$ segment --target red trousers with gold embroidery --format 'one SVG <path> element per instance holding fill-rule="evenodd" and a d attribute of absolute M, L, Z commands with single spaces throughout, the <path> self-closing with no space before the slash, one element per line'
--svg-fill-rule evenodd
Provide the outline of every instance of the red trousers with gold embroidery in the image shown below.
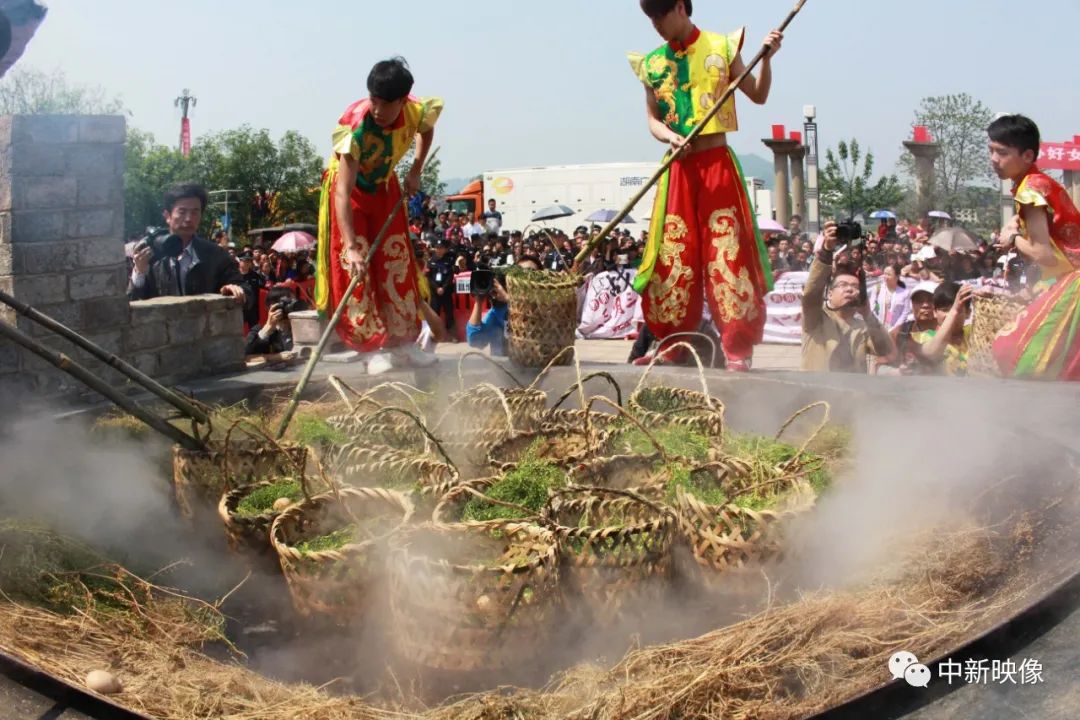
<path fill-rule="evenodd" d="M 724 353 L 729 360 L 747 360 L 753 355 L 753 345 L 761 342 L 765 320 L 764 296 L 768 287 L 752 211 L 746 192 L 744 182 L 729 147 L 721 147 L 692 154 L 675 162 L 670 169 L 663 240 L 652 277 L 643 295 L 644 316 L 651 332 L 660 339 L 676 333 L 698 331 L 706 301 L 713 320 L 721 334 Z"/>
<path fill-rule="evenodd" d="M 404 208 L 397 211 L 384 239 L 371 261 L 367 276 L 356 288 L 336 329 L 339 335 L 349 348 L 362 352 L 391 348 L 414 342 L 419 335 L 420 321 L 419 298 L 412 245 L 409 239 Z M 366 193 L 354 187 L 350 199 L 354 232 L 360 247 L 367 250 L 375 238 L 402 193 L 395 177 L 379 185 L 374 193 Z M 330 290 L 331 308 L 337 308 L 351 280 L 347 259 L 336 217 L 335 199 L 331 195 Z"/>

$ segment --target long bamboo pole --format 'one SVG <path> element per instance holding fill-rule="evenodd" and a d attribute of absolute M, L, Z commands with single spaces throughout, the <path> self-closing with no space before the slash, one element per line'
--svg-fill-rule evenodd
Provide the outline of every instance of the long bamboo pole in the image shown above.
<path fill-rule="evenodd" d="M 166 437 L 190 450 L 201 451 L 206 449 L 203 443 L 141 407 L 130 398 L 117 391 L 101 379 L 63 353 L 52 350 L 17 329 L 4 322 L 0 322 L 0 336 L 8 339 L 30 351 L 104 396 L 126 412 L 132 415 Z"/>
<path fill-rule="evenodd" d="M 0 290 L 0 302 L 4 303 L 32 321 L 72 342 L 174 407 L 188 417 L 204 424 L 209 422 L 206 413 L 180 394 L 164 386 L 123 360 L 63 324 Z"/>
<path fill-rule="evenodd" d="M 353 293 L 365 275 L 354 275 L 343 295 L 308 362 L 296 387 L 293 392 L 275 436 L 279 440 L 283 438 L 299 404 L 302 395 L 313 374 L 315 367 L 334 333 L 338 324 Z M 403 189 L 401 194 L 372 243 L 366 256 L 365 269 L 370 274 L 370 265 L 377 250 L 380 246 L 395 217 L 401 210 L 408 197 Z M 430 162 L 438 153 L 440 148 L 436 147 L 425 161 Z"/>
<path fill-rule="evenodd" d="M 684 144 L 670 153 L 667 158 L 653 175 L 629 201 L 625 207 L 608 223 L 596 237 L 591 239 L 574 259 L 574 268 L 580 270 L 581 265 L 596 246 L 600 244 L 633 209 L 677 159 L 687 152 L 693 140 L 699 136 L 707 125 L 753 70 L 766 56 L 768 48 L 764 45 L 736 79 L 730 83 L 725 91 L 705 116 L 691 131 L 685 138 Z M 784 32 L 805 5 L 806 0 L 799 0 L 778 28 L 780 32 Z"/>

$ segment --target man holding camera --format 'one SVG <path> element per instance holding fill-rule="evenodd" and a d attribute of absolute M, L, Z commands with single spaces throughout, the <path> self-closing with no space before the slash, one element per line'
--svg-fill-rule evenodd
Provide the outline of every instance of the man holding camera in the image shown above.
<path fill-rule="evenodd" d="M 286 287 L 275 287 L 268 292 L 266 300 L 268 311 L 268 317 L 265 325 L 253 327 L 249 332 L 244 355 L 257 355 L 281 353 L 293 349 L 293 342 L 289 314 L 306 308 L 306 304 L 296 299 L 291 290 Z"/>
<path fill-rule="evenodd" d="M 164 219 L 168 230 L 154 233 L 140 243 L 133 256 L 134 265 L 128 288 L 128 295 L 131 300 L 143 300 L 163 296 L 193 295 L 215 293 L 235 297 L 241 302 L 254 302 L 245 289 L 243 279 L 236 263 L 225 249 L 197 235 L 208 200 L 207 192 L 199 185 L 192 182 L 171 186 L 163 195 Z"/>
<path fill-rule="evenodd" d="M 870 310 L 865 285 L 850 267 L 838 267 L 834 275 L 833 256 L 841 231 L 836 223 L 828 222 L 823 231 L 821 249 L 816 253 L 804 290 L 802 305 L 803 313 L 802 370 L 814 372 L 834 372 L 867 373 L 867 352 L 879 357 L 892 353 L 892 343 L 887 331 Z M 851 234 L 850 225 L 844 225 L 845 229 Z"/>
<path fill-rule="evenodd" d="M 471 292 L 476 298 L 466 327 L 468 346 L 479 349 L 490 347 L 491 356 L 504 356 L 508 355 L 506 343 L 506 327 L 508 320 L 510 298 L 503 284 L 503 277 L 488 269 L 478 269 L 472 273 Z M 517 267 L 526 270 L 540 270 L 539 260 L 536 256 L 526 255 L 517 261 Z M 481 312 L 484 298 L 490 298 L 492 307 L 485 313 Z"/>

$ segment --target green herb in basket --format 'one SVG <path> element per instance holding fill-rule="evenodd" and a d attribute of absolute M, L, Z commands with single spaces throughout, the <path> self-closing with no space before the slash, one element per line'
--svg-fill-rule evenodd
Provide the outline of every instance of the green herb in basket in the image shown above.
<path fill-rule="evenodd" d="M 353 542 L 357 539 L 358 529 L 354 526 L 349 526 L 300 542 L 296 548 L 302 553 L 311 553 L 338 550 Z"/>
<path fill-rule="evenodd" d="M 303 496 L 301 485 L 299 481 L 291 479 L 286 479 L 275 483 L 257 488 L 247 495 L 238 503 L 236 513 L 243 517 L 253 517 L 271 512 L 274 504 L 279 498 L 287 498 L 293 502 L 298 502 Z"/>
<path fill-rule="evenodd" d="M 708 437 L 685 427 L 672 426 L 656 429 L 652 434 L 667 453 L 703 463 L 707 458 L 710 445 Z M 619 436 L 619 442 L 625 445 L 630 452 L 636 454 L 651 454 L 657 452 L 656 447 L 648 436 L 635 426 L 630 425 Z"/>
<path fill-rule="evenodd" d="M 329 423 L 326 418 L 311 414 L 298 414 L 293 422 L 291 433 L 292 440 L 300 444 L 323 448 L 338 446 L 348 443 L 350 439 L 347 433 Z"/>
<path fill-rule="evenodd" d="M 527 459 L 505 475 L 483 493 L 493 499 L 527 508 L 537 514 L 548 500 L 548 490 L 565 487 L 566 479 L 565 473 L 550 462 L 531 459 Z M 487 502 L 481 498 L 475 496 L 465 506 L 461 519 L 467 521 L 484 521 L 500 519 L 521 519 L 524 513 L 520 510 Z"/>

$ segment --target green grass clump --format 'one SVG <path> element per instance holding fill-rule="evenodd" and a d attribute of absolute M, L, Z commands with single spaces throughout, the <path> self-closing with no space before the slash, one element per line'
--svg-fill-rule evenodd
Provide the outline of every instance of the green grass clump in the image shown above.
<path fill-rule="evenodd" d="M 317 415 L 307 414 L 300 414 L 294 419 L 290 434 L 293 440 L 299 444 L 312 446 L 320 448 L 326 448 L 345 444 L 350 441 L 349 436 L 343 431 L 331 425 L 326 418 Z"/>
<path fill-rule="evenodd" d="M 338 550 L 353 542 L 357 539 L 358 529 L 354 526 L 349 526 L 300 542 L 296 548 L 302 553 L 311 553 Z"/>
<path fill-rule="evenodd" d="M 549 490 L 564 487 L 566 482 L 565 473 L 552 463 L 530 458 L 515 467 L 483 493 L 496 500 L 522 506 L 536 513 L 540 511 L 547 502 Z M 482 498 L 474 497 L 465 505 L 461 518 L 466 521 L 484 521 L 510 519 L 521 519 L 523 515 L 522 511 L 512 508 L 485 502 Z"/>
<path fill-rule="evenodd" d="M 709 438 L 688 428 L 677 426 L 670 426 L 657 429 L 651 432 L 667 453 L 699 462 L 707 460 L 710 444 Z M 625 444 L 633 454 L 652 454 L 658 451 L 647 435 L 635 426 L 630 425 L 619 436 L 619 440 Z"/>
<path fill-rule="evenodd" d="M 274 501 L 285 496 L 295 503 L 303 497 L 303 492 L 299 481 L 291 479 L 285 479 L 267 486 L 257 488 L 242 499 L 237 505 L 236 514 L 245 517 L 252 517 L 272 512 Z"/>

